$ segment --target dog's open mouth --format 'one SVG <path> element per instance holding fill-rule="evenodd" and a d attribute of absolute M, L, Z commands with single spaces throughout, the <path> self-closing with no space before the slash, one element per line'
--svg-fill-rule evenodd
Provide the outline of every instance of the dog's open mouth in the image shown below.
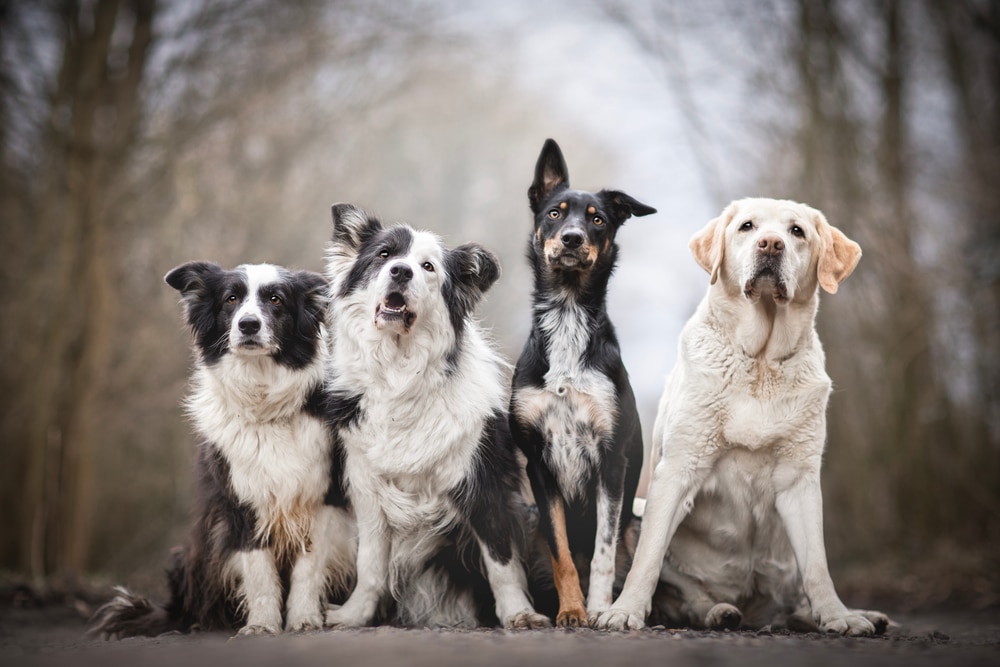
<path fill-rule="evenodd" d="M 745 283 L 744 294 L 747 299 L 755 300 L 764 294 L 769 293 L 776 302 L 783 303 L 788 301 L 787 285 L 774 268 L 768 265 L 764 265 L 758 269 L 754 276 Z"/>
<path fill-rule="evenodd" d="M 409 309 L 402 293 L 398 292 L 390 292 L 376 308 L 375 317 L 376 327 L 381 328 L 386 326 L 401 325 L 404 331 L 408 331 L 412 327 L 417 315 Z"/>

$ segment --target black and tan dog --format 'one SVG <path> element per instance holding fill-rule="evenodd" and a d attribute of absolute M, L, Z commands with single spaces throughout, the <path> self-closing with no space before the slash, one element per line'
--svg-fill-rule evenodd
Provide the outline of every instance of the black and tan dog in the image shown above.
<path fill-rule="evenodd" d="M 514 439 L 527 458 L 528 476 L 540 510 L 541 524 L 551 551 L 555 586 L 559 597 L 558 626 L 588 626 L 588 618 L 610 607 L 615 574 L 615 554 L 620 535 L 632 516 L 631 507 L 642 465 L 642 438 L 635 400 L 606 308 L 607 287 L 617 258 L 616 233 L 628 217 L 655 214 L 655 210 L 616 190 L 593 192 L 570 189 L 565 161 L 556 142 L 550 139 L 544 144 L 528 194 L 535 225 L 528 251 L 534 274 L 532 329 L 514 372 L 510 416 Z M 575 556 L 582 570 L 589 569 L 589 591 L 585 606 Z"/>

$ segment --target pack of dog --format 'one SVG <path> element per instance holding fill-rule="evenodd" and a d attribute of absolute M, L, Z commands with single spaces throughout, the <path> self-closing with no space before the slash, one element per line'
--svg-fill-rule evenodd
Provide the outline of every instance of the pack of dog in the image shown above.
<path fill-rule="evenodd" d="M 695 260 L 711 274 L 709 291 L 681 335 L 677 366 L 668 378 L 653 429 L 653 475 L 640 534 L 632 508 L 644 457 L 639 414 L 605 301 L 617 258 L 616 234 L 628 218 L 657 212 L 620 190 L 571 190 L 562 151 L 549 139 L 542 148 L 528 193 L 534 224 L 527 251 L 534 279 L 531 331 L 513 373 L 474 318 L 476 307 L 501 274 L 497 256 L 475 242 L 449 248 L 433 233 L 382 221 L 351 204 L 335 204 L 325 275 L 262 264 L 226 269 L 210 262 L 189 262 L 169 271 L 164 280 L 180 294 L 196 353 L 186 409 L 200 438 L 196 463 L 197 500 L 188 540 L 172 553 L 167 572 L 170 600 L 161 606 L 124 588 L 95 614 L 91 632 L 105 638 L 217 629 L 248 635 L 389 623 L 411 627 L 591 627 L 616 630 L 641 629 L 650 616 L 670 625 L 716 628 L 788 625 L 861 636 L 884 631 L 889 619 L 877 612 L 847 610 L 836 594 L 826 565 L 819 480 L 830 382 L 814 326 L 820 288 L 832 293 L 856 266 L 861 250 L 815 210 L 794 202 L 761 199 L 736 201 L 691 240 Z M 534 507 L 520 493 L 525 473 L 534 497 Z"/>

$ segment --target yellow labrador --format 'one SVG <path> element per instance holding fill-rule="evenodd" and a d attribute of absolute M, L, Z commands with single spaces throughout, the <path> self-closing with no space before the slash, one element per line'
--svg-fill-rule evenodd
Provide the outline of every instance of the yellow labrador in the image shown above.
<path fill-rule="evenodd" d="M 711 274 L 709 290 L 680 336 L 677 365 L 667 380 L 654 428 L 654 471 L 636 554 L 622 592 L 611 608 L 598 617 L 596 627 L 619 630 L 643 628 L 658 582 L 657 609 L 669 622 L 707 628 L 781 626 L 799 620 L 825 631 L 865 636 L 884 630 L 889 620 L 881 613 L 848 610 L 836 594 L 828 569 L 824 545 L 820 469 L 826 434 L 826 407 L 832 384 L 824 369 L 824 355 L 814 327 L 820 288 L 834 294 L 862 256 L 860 247 L 831 225 L 817 209 L 787 200 L 745 199 L 734 202 L 691 239 L 690 247 L 697 262 Z"/>

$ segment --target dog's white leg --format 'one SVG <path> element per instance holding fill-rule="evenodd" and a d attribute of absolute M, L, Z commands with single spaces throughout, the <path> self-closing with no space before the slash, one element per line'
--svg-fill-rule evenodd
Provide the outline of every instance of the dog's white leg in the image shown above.
<path fill-rule="evenodd" d="M 823 513 L 818 460 L 805 470 L 800 464 L 788 464 L 775 470 L 775 477 L 777 489 L 776 507 L 785 525 L 797 562 L 802 579 L 805 593 L 810 602 L 814 619 L 823 631 L 854 635 L 872 635 L 875 631 L 874 625 L 862 615 L 848 610 L 837 595 L 828 569 L 823 532 Z"/>
<path fill-rule="evenodd" d="M 280 632 L 282 619 L 281 615 L 282 595 L 281 584 L 273 556 L 269 551 L 261 549 L 246 551 L 239 551 L 230 558 L 228 569 L 230 574 L 239 578 L 238 594 L 247 614 L 246 625 L 239 631 L 238 635 L 276 634 Z"/>
<path fill-rule="evenodd" d="M 489 583 L 496 602 L 496 615 L 506 629 L 537 629 L 551 626 L 549 619 L 545 616 L 536 612 L 527 594 L 527 579 L 522 563 L 515 552 L 505 563 L 494 558 L 490 553 L 488 545 L 483 540 L 478 540 Z"/>
<path fill-rule="evenodd" d="M 312 523 L 309 549 L 299 554 L 292 569 L 290 587 L 286 605 L 286 631 L 301 631 L 323 628 L 323 603 L 328 584 L 333 580 L 341 582 L 353 573 L 337 570 L 353 569 L 353 564 L 346 565 L 343 551 L 353 552 L 353 544 L 356 540 L 353 526 L 344 517 L 345 511 L 324 505 L 318 510 Z"/>
<path fill-rule="evenodd" d="M 680 457 L 664 457 L 655 468 L 646 503 L 642 529 L 636 549 L 635 557 L 620 596 L 606 612 L 599 614 L 592 627 L 600 629 L 622 630 L 639 629 L 644 627 L 667 548 L 679 524 L 693 506 L 693 500 L 705 475 L 690 467 L 682 468 Z"/>
<path fill-rule="evenodd" d="M 358 527 L 357 580 L 356 587 L 343 606 L 327 609 L 325 620 L 326 626 L 358 627 L 370 624 L 387 589 L 390 552 L 390 536 L 389 531 L 377 508 L 358 499 L 355 504 Z"/>
<path fill-rule="evenodd" d="M 618 533 L 618 526 L 621 510 L 621 497 L 612 498 L 607 488 L 599 484 L 597 495 L 597 524 L 594 555 L 591 561 L 589 585 L 587 600 L 588 621 L 592 624 L 597 615 L 610 608 L 615 575 L 615 563 Z"/>

